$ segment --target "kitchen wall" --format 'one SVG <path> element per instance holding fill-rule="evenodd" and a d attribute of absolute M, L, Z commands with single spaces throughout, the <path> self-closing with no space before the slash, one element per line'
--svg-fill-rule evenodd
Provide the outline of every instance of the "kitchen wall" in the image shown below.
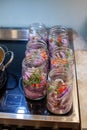
<path fill-rule="evenodd" d="M 87 40 L 87 0 L 0 0 L 0 27 L 28 27 L 29 25 L 30 24 L 34 22 L 42 22 L 47 25 L 46 26 L 50 27 L 50 26 L 58 24 L 60 25 L 64 25 L 72 28 L 82 35 L 85 40 Z"/>

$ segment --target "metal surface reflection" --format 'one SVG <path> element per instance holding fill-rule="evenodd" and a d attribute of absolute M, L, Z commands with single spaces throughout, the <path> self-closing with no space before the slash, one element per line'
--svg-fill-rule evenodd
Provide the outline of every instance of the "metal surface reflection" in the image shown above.
<path fill-rule="evenodd" d="M 24 107 L 19 107 L 16 109 L 16 113 L 21 113 L 22 114 L 26 113 L 26 108 Z"/>
<path fill-rule="evenodd" d="M 29 30 L 24 28 L 10 28 L 12 29 L 6 28 L 0 28 L 0 40 L 21 40 L 25 41 L 28 40 L 29 32 Z"/>

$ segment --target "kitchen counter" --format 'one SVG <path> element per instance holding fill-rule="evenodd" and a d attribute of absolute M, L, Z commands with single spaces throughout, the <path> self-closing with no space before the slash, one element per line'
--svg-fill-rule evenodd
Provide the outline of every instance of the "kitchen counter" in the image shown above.
<path fill-rule="evenodd" d="M 81 121 L 81 126 L 82 130 L 87 130 L 87 97 L 86 99 L 87 93 L 87 51 L 85 50 L 76 50 L 75 53 L 76 62 L 77 76 L 78 85 L 79 99 L 80 107 Z"/>

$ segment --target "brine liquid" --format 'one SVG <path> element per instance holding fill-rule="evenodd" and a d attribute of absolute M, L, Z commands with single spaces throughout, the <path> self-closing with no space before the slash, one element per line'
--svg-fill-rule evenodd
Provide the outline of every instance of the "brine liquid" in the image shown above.
<path fill-rule="evenodd" d="M 0 47 L 0 63 L 2 63 L 4 57 L 4 53 L 2 49 Z"/>

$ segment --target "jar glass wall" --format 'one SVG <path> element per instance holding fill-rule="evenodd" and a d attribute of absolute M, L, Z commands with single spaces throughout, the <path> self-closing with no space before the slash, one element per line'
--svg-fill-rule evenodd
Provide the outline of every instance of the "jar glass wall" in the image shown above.
<path fill-rule="evenodd" d="M 47 97 L 47 107 L 49 111 L 55 114 L 65 114 L 69 112 L 71 110 L 72 106 L 72 101 L 73 85 L 73 75 L 67 70 L 64 71 L 64 69 L 60 71 L 56 70 L 58 69 L 54 69 L 52 70 L 51 70 L 48 76 L 48 82 Z"/>
<path fill-rule="evenodd" d="M 61 66 L 66 67 L 66 68 L 71 70 L 71 72 L 73 68 L 74 58 L 73 50 L 69 48 L 61 47 L 57 48 L 56 48 L 53 53 L 52 57 L 50 58 L 51 62 L 50 64 L 51 68 L 51 69 L 60 67 Z"/>
<path fill-rule="evenodd" d="M 46 44 L 42 42 L 37 42 L 39 41 L 35 42 L 37 41 L 33 42 L 28 42 L 27 46 L 26 44 L 26 48 L 25 55 L 27 60 L 28 60 L 32 59 L 34 63 L 34 65 L 37 64 L 37 66 L 43 63 L 44 61 L 46 64 L 45 68 L 46 68 L 48 72 L 49 62 L 49 54 Z"/>
<path fill-rule="evenodd" d="M 23 86 L 25 94 L 25 95 L 28 99 L 37 100 L 41 99 L 46 96 L 47 90 L 47 73 L 45 69 L 45 62 L 39 65 L 35 65 L 32 59 L 30 60 L 24 59 L 22 63 L 22 72 Z"/>
<path fill-rule="evenodd" d="M 29 27 L 29 40 L 32 41 L 36 41 L 41 40 L 45 42 L 47 42 L 48 38 L 48 32 L 46 26 L 42 23 L 32 23 Z"/>
<path fill-rule="evenodd" d="M 69 47 L 69 42 L 68 29 L 66 27 L 60 26 L 54 26 L 50 28 L 49 33 L 49 39 L 48 37 L 49 41 L 49 49 L 51 53 L 53 52 L 56 47 Z"/>

